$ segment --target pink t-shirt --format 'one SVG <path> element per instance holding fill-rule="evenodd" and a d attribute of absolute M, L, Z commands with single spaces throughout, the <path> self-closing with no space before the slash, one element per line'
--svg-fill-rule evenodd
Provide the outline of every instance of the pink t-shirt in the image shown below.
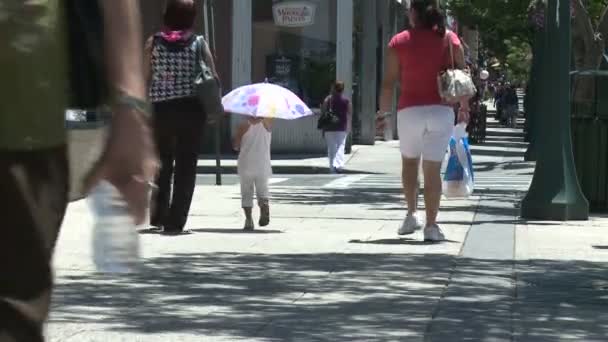
<path fill-rule="evenodd" d="M 394 49 L 397 53 L 399 59 L 400 69 L 401 93 L 398 108 L 399 110 L 410 107 L 443 104 L 438 91 L 437 75 L 451 65 L 451 61 L 447 39 L 440 36 L 434 30 L 412 29 L 401 32 L 394 36 L 389 44 L 389 48 Z M 460 47 L 461 41 L 455 33 L 448 31 L 447 35 L 455 50 Z"/>

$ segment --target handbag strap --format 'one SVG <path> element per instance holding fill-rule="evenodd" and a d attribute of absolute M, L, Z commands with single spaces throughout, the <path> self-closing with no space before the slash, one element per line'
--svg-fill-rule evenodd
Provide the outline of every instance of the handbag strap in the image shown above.
<path fill-rule="evenodd" d="M 451 30 L 447 30 L 445 35 L 449 51 L 450 55 L 452 70 L 456 69 L 455 66 L 455 62 L 453 50 L 453 46 L 450 37 Z"/>
<path fill-rule="evenodd" d="M 202 36 L 197 36 L 196 41 L 196 45 L 197 55 L 199 60 L 199 64 L 201 62 L 206 62 L 203 51 L 204 47 L 204 37 Z"/>
<path fill-rule="evenodd" d="M 196 42 L 199 60 L 199 63 L 202 62 L 206 65 L 207 69 L 211 67 L 211 63 L 209 59 L 212 56 L 209 56 L 206 52 L 208 49 L 208 44 L 204 36 L 200 35 L 201 36 L 197 36 Z"/>
<path fill-rule="evenodd" d="M 325 103 L 326 108 L 325 111 L 326 112 L 328 113 L 332 111 L 332 96 L 330 95 L 326 98 Z"/>

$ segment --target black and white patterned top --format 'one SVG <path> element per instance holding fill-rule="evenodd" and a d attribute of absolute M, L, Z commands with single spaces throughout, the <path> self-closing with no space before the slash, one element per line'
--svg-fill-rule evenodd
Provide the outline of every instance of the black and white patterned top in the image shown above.
<path fill-rule="evenodd" d="M 198 55 L 197 44 L 197 40 L 193 39 L 191 43 L 182 45 L 168 43 L 159 38 L 155 38 L 152 53 L 152 77 L 150 89 L 150 101 L 154 103 L 175 99 L 193 97 L 195 96 L 194 82 L 196 77 L 196 66 Z"/>

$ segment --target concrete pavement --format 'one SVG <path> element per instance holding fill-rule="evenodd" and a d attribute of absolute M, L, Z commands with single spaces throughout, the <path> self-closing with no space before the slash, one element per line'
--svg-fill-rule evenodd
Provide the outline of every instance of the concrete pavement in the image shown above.
<path fill-rule="evenodd" d="M 51 341 L 565 341 L 604 341 L 608 335 L 608 319 L 604 309 L 608 300 L 608 233 L 608 218 L 596 217 L 585 223 L 524 222 L 518 218 L 518 205 L 531 179 L 534 165 L 521 162 L 525 148 L 520 131 L 491 127 L 487 143 L 473 148 L 478 180 L 476 194 L 467 200 L 445 200 L 440 219 L 449 241 L 441 244 L 424 244 L 421 233 L 402 239 L 395 234 L 404 214 L 399 181 L 399 152 L 397 142 L 358 147 L 347 167 L 352 173 L 338 176 L 274 174 L 271 228 L 243 234 L 238 185 L 233 181 L 222 187 L 211 186 L 201 175 L 189 223 L 194 235 L 171 237 L 142 233 L 143 271 L 136 275 L 115 277 L 94 273 L 90 252 L 91 218 L 83 201 L 70 205 L 55 259 L 58 282 L 48 333 Z"/>

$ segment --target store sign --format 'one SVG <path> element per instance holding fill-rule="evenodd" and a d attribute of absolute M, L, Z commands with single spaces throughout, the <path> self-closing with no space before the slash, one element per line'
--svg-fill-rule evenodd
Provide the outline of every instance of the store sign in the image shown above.
<path fill-rule="evenodd" d="M 290 27 L 302 27 L 314 25 L 316 10 L 316 4 L 305 2 L 283 2 L 285 3 L 274 4 L 273 9 L 274 21 L 277 26 Z"/>

